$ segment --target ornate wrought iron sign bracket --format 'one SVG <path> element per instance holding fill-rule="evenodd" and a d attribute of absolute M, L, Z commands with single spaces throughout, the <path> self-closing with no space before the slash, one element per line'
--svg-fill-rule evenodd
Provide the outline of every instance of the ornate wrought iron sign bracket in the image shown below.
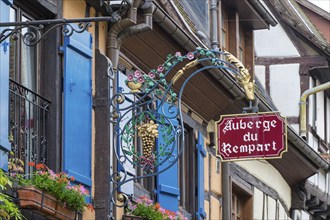
<path fill-rule="evenodd" d="M 92 17 L 88 18 L 68 19 L 59 19 L 43 20 L 39 20 L 20 22 L 8 22 L 0 23 L 0 28 L 4 27 L 0 34 L 0 44 L 4 44 L 4 41 L 8 38 L 15 41 L 21 36 L 25 45 L 29 46 L 33 46 L 40 42 L 41 39 L 54 29 L 58 27 L 62 27 L 62 34 L 65 36 L 71 36 L 74 32 L 81 33 L 91 26 L 92 22 L 98 22 L 103 21 L 110 22 L 114 22 L 114 17 L 110 16 L 108 17 Z M 78 24 L 77 27 L 73 26 L 74 23 Z"/>
<path fill-rule="evenodd" d="M 111 193 L 112 203 L 118 206 L 125 206 L 127 201 L 128 196 L 123 196 L 121 187 L 130 181 L 155 176 L 160 174 L 168 169 L 176 163 L 184 150 L 184 137 L 181 104 L 182 95 L 185 87 L 191 78 L 197 74 L 203 74 L 209 69 L 222 69 L 233 76 L 243 88 L 250 103 L 246 110 L 253 109 L 252 104 L 252 100 L 254 100 L 254 81 L 251 81 L 251 76 L 240 61 L 228 52 L 198 48 L 194 52 L 190 52 L 184 55 L 178 52 L 173 55 L 168 55 L 166 61 L 155 69 L 151 70 L 145 74 L 138 70 L 127 76 L 126 84 L 130 91 L 126 92 L 120 91 L 112 97 L 110 101 L 113 111 L 111 114 L 111 121 L 114 125 L 114 135 L 117 139 L 114 149 L 118 162 L 118 171 L 113 173 L 111 179 L 113 185 L 113 189 Z M 174 91 L 173 87 L 183 75 L 184 79 L 177 92 Z M 172 73 L 177 65 L 184 66 L 177 71 Z M 172 79 L 168 75 L 173 75 Z"/>

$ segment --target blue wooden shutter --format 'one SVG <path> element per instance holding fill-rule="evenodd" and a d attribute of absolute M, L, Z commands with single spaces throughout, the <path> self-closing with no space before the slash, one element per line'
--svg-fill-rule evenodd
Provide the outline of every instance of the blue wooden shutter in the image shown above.
<path fill-rule="evenodd" d="M 8 115 L 9 109 L 9 40 L 8 38 L 0 44 L 0 103 L 0 168 L 6 170 L 8 169 L 8 157 L 6 152 L 10 151 L 10 143 L 8 137 L 9 131 L 8 127 L 9 123 L 9 113 Z M 12 0 L 0 0 L 0 22 L 9 22 L 9 17 L 10 5 L 12 4 Z M 0 26 L 0 32 L 7 27 L 1 28 Z"/>
<path fill-rule="evenodd" d="M 90 187 L 92 183 L 91 178 L 91 127 L 92 105 L 91 69 L 92 65 L 92 38 L 90 33 L 86 31 L 82 33 L 75 33 L 71 36 L 64 39 L 64 79 L 63 83 L 64 103 L 64 134 L 63 165 L 64 171 L 70 175 L 74 176 L 76 181 Z"/>
<path fill-rule="evenodd" d="M 204 210 L 204 163 L 204 159 L 206 156 L 206 152 L 204 148 L 204 139 L 201 133 L 202 132 L 198 132 L 198 138 L 196 146 L 197 150 L 197 163 L 198 169 L 198 184 L 197 189 L 198 209 L 196 213 L 197 217 L 198 220 L 204 219 L 206 218 L 206 214 Z"/>
<path fill-rule="evenodd" d="M 168 210 L 176 212 L 176 211 L 178 211 L 179 202 L 178 204 L 179 199 L 180 191 L 178 187 L 178 166 L 177 161 L 174 165 L 167 170 L 157 176 L 157 190 L 156 188 L 157 196 L 157 200 L 163 208 L 167 209 Z M 162 135 L 161 131 L 159 131 L 159 136 L 156 145 L 158 151 L 164 141 Z M 161 170 L 169 165 L 168 161 L 158 167 L 158 170 Z M 169 112 L 165 109 L 169 109 L 169 104 L 164 103 L 164 107 L 165 111 L 164 110 L 165 114 Z M 172 122 L 175 127 L 178 126 L 178 121 L 175 119 L 171 119 Z M 177 150 L 176 149 L 173 153 L 173 154 L 177 154 Z M 161 107 L 160 110 L 161 112 Z"/>

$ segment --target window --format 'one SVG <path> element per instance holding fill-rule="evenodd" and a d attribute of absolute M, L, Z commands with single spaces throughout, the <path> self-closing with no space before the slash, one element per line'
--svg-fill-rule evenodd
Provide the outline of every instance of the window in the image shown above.
<path fill-rule="evenodd" d="M 133 157 L 131 156 L 127 156 L 130 161 L 126 161 L 122 162 L 123 167 L 127 173 L 128 177 L 126 178 L 131 178 L 135 176 L 136 174 L 136 168 L 132 165 Z M 127 94 L 131 90 L 126 86 L 125 82 L 126 76 L 123 70 L 119 70 L 118 73 L 118 90 Z M 130 121 L 133 115 L 133 113 L 130 109 L 129 111 L 123 111 L 122 114 L 126 116 L 119 122 L 120 128 L 120 129 L 124 129 L 125 125 Z M 127 194 L 133 194 L 134 190 L 133 181 L 130 181 L 126 183 L 121 187 L 121 191 Z M 133 103 L 135 99 L 134 95 L 126 95 L 125 100 L 120 106 L 120 108 L 127 108 Z M 135 144 L 139 145 L 138 150 L 142 151 L 139 140 L 136 139 L 131 141 L 125 144 Z M 120 148 L 116 150 L 119 152 L 119 156 L 122 155 L 122 149 Z M 141 169 L 138 169 L 140 176 L 141 174 Z M 123 141 L 119 137 L 118 141 Z M 119 167 L 118 167 L 119 171 L 123 168 Z M 126 70 L 126 75 L 127 73 L 130 70 Z"/>
<path fill-rule="evenodd" d="M 179 161 L 179 170 L 178 174 L 179 178 L 179 186 L 181 195 L 180 196 L 180 205 L 187 211 L 194 214 L 196 200 L 195 200 L 197 176 L 196 173 L 197 170 L 196 163 L 195 138 L 193 129 L 187 126 L 186 126 L 184 130 L 185 139 L 184 146 L 184 152 Z"/>
<path fill-rule="evenodd" d="M 246 19 L 245 14 L 243 15 L 240 10 L 236 8 L 231 4 L 227 2 L 223 2 L 221 12 L 221 30 L 220 28 L 221 34 L 221 49 L 228 51 L 243 63 L 247 69 L 253 69 L 254 64 L 253 37 L 253 27 L 248 24 Z M 253 74 L 253 71 L 250 72 Z"/>
<path fill-rule="evenodd" d="M 232 186 L 232 199 L 231 204 L 232 216 L 232 220 L 243 220 L 252 219 L 253 213 L 253 202 L 252 191 L 251 189 L 246 187 L 236 179 L 233 179 Z"/>
<path fill-rule="evenodd" d="M 227 9 L 223 6 L 222 5 L 221 16 L 221 48 L 224 50 L 228 50 L 228 16 Z"/>
<path fill-rule="evenodd" d="M 38 88 L 37 78 L 38 74 L 38 58 L 39 56 L 38 45 L 34 46 L 28 46 L 23 43 L 22 36 L 28 32 L 32 31 L 32 33 L 35 33 L 33 28 L 23 28 L 19 39 L 15 41 L 11 40 L 10 45 L 9 54 L 10 52 L 10 79 L 11 79 L 19 83 L 25 87 L 31 90 L 36 92 Z M 10 10 L 10 22 L 22 22 L 36 19 L 27 13 L 17 6 L 12 6 Z"/>
<path fill-rule="evenodd" d="M 234 194 L 232 196 L 232 220 L 239 220 L 243 219 L 241 217 L 242 212 L 241 214 L 242 207 L 241 209 L 242 203 L 242 202 L 240 197 Z"/>
<path fill-rule="evenodd" d="M 127 61 L 121 61 L 126 64 L 121 64 L 118 73 L 118 91 L 125 93 L 125 101 L 118 107 L 121 109 L 129 108 L 130 105 L 137 100 L 136 94 L 126 94 L 130 92 L 130 88 L 126 85 L 125 81 L 128 74 L 134 74 L 134 68 L 129 65 Z M 127 172 L 128 178 L 145 176 L 144 170 L 141 166 L 137 165 L 133 165 L 134 157 L 126 154 L 127 160 L 124 161 L 122 165 L 126 172 Z M 138 107 L 137 106 L 132 110 L 126 111 L 122 110 L 121 114 L 126 116 L 120 121 L 120 128 L 124 130 L 126 123 L 130 123 L 131 118 L 132 119 L 133 115 L 137 115 L 144 112 L 151 110 L 147 108 L 151 107 L 143 104 Z M 154 196 L 155 182 L 155 178 L 147 178 L 139 178 L 135 181 L 140 185 L 137 187 L 143 187 L 150 195 L 152 199 L 157 200 Z M 135 151 L 138 155 L 143 155 L 142 138 L 135 133 L 135 139 L 128 143 L 122 140 L 117 140 L 122 142 L 121 145 L 125 145 L 131 143 L 136 146 Z M 121 187 L 121 191 L 127 194 L 134 194 L 134 181 L 129 181 Z M 118 149 L 119 154 L 122 155 L 122 149 Z M 145 96 L 144 101 L 146 101 L 150 98 Z M 120 167 L 117 168 L 121 169 Z"/>
<path fill-rule="evenodd" d="M 330 99 L 325 96 L 325 141 L 328 146 L 330 145 Z"/>
<path fill-rule="evenodd" d="M 238 57 L 240 61 L 244 64 L 245 62 L 245 38 L 244 29 L 242 25 L 240 25 L 239 30 L 239 55 Z"/>
<path fill-rule="evenodd" d="M 194 24 L 196 29 L 201 31 L 208 36 L 209 36 L 209 4 L 207 0 L 196 0 L 192 1 L 182 0 L 178 0 L 179 2 L 183 7 L 184 11 L 188 14 L 189 18 Z"/>
<path fill-rule="evenodd" d="M 310 108 L 309 111 L 309 122 L 311 126 L 311 132 L 314 137 L 318 140 L 318 151 L 321 153 L 328 153 L 329 149 L 328 147 L 329 139 L 328 134 L 329 136 L 329 99 L 326 94 L 325 91 L 320 91 L 316 93 L 311 95 L 308 100 Z M 311 78 L 311 82 L 310 84 L 311 88 L 314 88 L 322 84 L 317 79 Z"/>
<path fill-rule="evenodd" d="M 13 154 L 9 156 L 15 158 L 19 158 L 23 160 L 25 164 L 25 172 L 28 173 L 32 171 L 30 167 L 27 166 L 27 162 L 32 161 L 36 163 L 47 163 L 47 136 L 49 109 L 50 102 L 43 97 L 37 94 L 38 88 L 38 72 L 40 63 L 39 56 L 39 46 L 27 46 L 23 41 L 25 35 L 36 34 L 33 28 L 22 28 L 20 34 L 16 34 L 17 40 L 9 39 L 9 79 L 9 132 L 12 137 L 12 150 Z M 12 22 L 23 22 L 36 19 L 17 5 L 12 5 L 9 10 L 9 20 Z"/>

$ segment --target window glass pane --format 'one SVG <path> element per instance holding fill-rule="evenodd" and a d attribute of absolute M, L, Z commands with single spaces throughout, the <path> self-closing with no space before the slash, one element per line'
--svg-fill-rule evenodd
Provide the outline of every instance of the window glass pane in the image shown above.
<path fill-rule="evenodd" d="M 182 5 L 189 17 L 194 23 L 197 29 L 201 31 L 208 36 L 209 34 L 209 12 L 208 8 L 209 8 L 207 0 L 195 0 L 191 1 L 185 0 L 179 0 L 180 4 Z"/>
<path fill-rule="evenodd" d="M 34 91 L 36 91 L 36 68 L 37 54 L 36 47 L 34 46 L 29 46 L 25 45 L 22 41 L 21 48 L 21 83 L 26 87 Z M 36 34 L 36 32 L 31 28 L 23 28 L 22 31 L 22 37 L 26 34 Z M 27 17 L 23 16 L 21 21 L 26 21 L 30 20 Z"/>
<path fill-rule="evenodd" d="M 240 26 L 239 31 L 239 57 L 238 57 L 243 64 L 244 64 L 245 58 L 245 50 L 244 52 L 245 46 L 245 41 L 244 28 L 243 30 L 242 26 Z"/>
<path fill-rule="evenodd" d="M 241 203 L 238 197 L 237 202 L 237 214 L 240 215 L 240 209 Z"/>
<path fill-rule="evenodd" d="M 136 174 L 136 173 L 135 169 L 130 161 L 133 161 L 133 156 L 130 156 L 126 155 L 127 159 L 122 164 L 130 178 Z M 131 90 L 127 87 L 125 82 L 126 76 L 123 72 L 119 70 L 118 73 L 118 90 L 120 90 L 124 92 L 127 92 Z M 133 113 L 132 111 L 123 111 L 122 114 L 126 116 L 126 117 L 121 120 L 119 124 L 121 131 L 125 130 L 125 125 L 131 120 Z M 124 193 L 129 194 L 134 194 L 134 188 L 133 181 L 129 181 L 121 186 L 121 189 Z M 123 109 L 126 108 L 131 104 L 134 99 L 134 95 L 128 95 L 125 97 L 126 101 L 121 104 L 119 107 Z M 132 145 L 134 145 L 135 140 L 131 139 L 133 140 L 126 142 L 124 142 L 120 136 L 119 141 L 123 142 L 120 145 L 132 147 Z M 119 155 L 123 155 L 122 150 L 123 150 L 121 147 L 119 150 L 118 148 Z M 125 134 L 120 134 L 123 135 Z"/>
<path fill-rule="evenodd" d="M 194 195 L 194 189 L 197 187 L 194 173 L 197 169 L 196 166 L 197 166 L 195 158 L 194 145 L 193 141 L 194 137 L 193 129 L 185 125 L 184 132 L 185 132 L 184 149 L 183 155 L 179 159 L 179 169 L 178 174 L 179 172 L 180 195 L 180 204 L 186 211 L 191 212 L 195 212 L 194 207 L 196 197 Z M 185 187 L 189 185 L 191 187 Z"/>
<path fill-rule="evenodd" d="M 221 13 L 221 45 L 222 49 L 224 49 L 228 48 L 227 42 L 228 24 L 228 17 L 226 11 L 226 10 L 223 6 Z"/>
<path fill-rule="evenodd" d="M 15 41 L 10 39 L 9 50 L 9 60 L 10 58 L 9 63 L 9 77 L 12 79 L 16 80 L 16 62 L 17 48 L 16 43 Z M 14 8 L 10 8 L 10 22 L 15 22 L 16 20 L 16 14 L 17 14 L 15 9 Z M 14 28 L 13 26 L 12 28 Z"/>

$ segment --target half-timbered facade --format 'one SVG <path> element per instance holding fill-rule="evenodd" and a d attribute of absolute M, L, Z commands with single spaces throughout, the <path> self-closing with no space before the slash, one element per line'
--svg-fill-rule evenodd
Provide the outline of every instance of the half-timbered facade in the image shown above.
<path fill-rule="evenodd" d="M 307 143 L 299 134 L 299 100 L 301 93 L 312 86 L 323 83 L 322 66 L 327 65 L 329 50 L 323 48 L 324 41 L 311 42 L 306 40 L 292 41 L 291 35 L 305 36 L 305 32 L 299 32 L 295 26 L 304 25 L 303 21 L 292 19 L 284 26 L 283 21 L 277 14 L 282 1 L 271 0 L 268 4 L 258 0 L 198 0 L 194 1 L 178 0 L 129 0 L 117 1 L 71 0 L 47 1 L 0 0 L 0 26 L 0 31 L 6 29 L 1 24 L 5 22 L 22 22 L 38 20 L 52 20 L 68 26 L 65 19 L 93 19 L 92 26 L 71 35 L 63 35 L 62 30 L 69 31 L 80 26 L 74 24 L 66 29 L 60 25 L 52 30 L 52 23 L 44 23 L 46 35 L 32 47 L 24 43 L 24 30 L 17 40 L 7 38 L 1 42 L 0 109 L 0 149 L 5 152 L 13 151 L 13 157 L 20 157 L 26 162 L 44 163 L 54 170 L 67 172 L 75 177 L 75 181 L 91 189 L 95 213 L 87 211 L 79 217 L 83 219 L 121 219 L 126 209 L 115 206 L 128 199 L 135 201 L 141 195 L 151 198 L 163 207 L 172 211 L 181 211 L 189 219 L 295 219 L 296 211 L 306 206 L 323 216 L 322 212 L 327 210 L 326 200 L 318 196 L 315 186 L 328 188 L 325 174 L 330 165 L 313 147 L 327 151 L 330 130 L 324 120 L 328 119 L 329 96 L 317 94 L 313 100 L 317 103 L 324 101 L 323 108 L 314 113 L 310 106 L 308 113 Z M 243 89 L 233 74 L 224 69 L 205 69 L 189 79 L 189 74 L 206 66 L 199 64 L 194 66 L 175 80 L 174 89 L 176 93 L 184 86 L 181 105 L 182 117 L 170 119 L 173 125 L 184 124 L 180 131 L 184 134 L 183 153 L 175 164 L 165 171 L 151 178 L 133 178 L 143 175 L 143 170 L 137 166 L 121 161 L 117 128 L 121 129 L 121 124 L 133 117 L 136 112 L 125 112 L 125 119 L 118 124 L 115 108 L 119 101 L 115 94 L 129 91 L 124 79 L 136 71 L 147 74 L 165 61 L 168 54 L 188 54 L 197 48 L 219 51 L 226 51 L 238 58 L 255 78 L 255 102 L 249 102 Z M 260 112 L 279 111 L 288 118 L 288 151 L 279 159 L 224 162 L 216 155 L 214 122 L 222 115 L 243 113 L 243 108 L 252 106 Z M 124 174 L 135 180 L 124 183 L 113 195 L 116 181 L 120 181 Z M 25 209 L 25 214 L 36 219 L 48 218 Z M 123 105 L 133 102 L 138 98 L 134 95 L 124 97 Z M 0 162 L 3 169 L 7 169 L 8 156 L 2 155 Z M 175 73 L 185 67 L 185 62 L 174 67 Z M 163 140 L 158 138 L 156 147 L 160 147 Z M 169 74 L 166 80 L 171 81 L 174 75 Z M 325 132 L 320 132 L 324 125 Z M 25 172 L 30 172 L 26 165 Z M 293 10 L 298 6 L 292 4 Z M 314 185 L 308 185 L 311 180 Z"/>

